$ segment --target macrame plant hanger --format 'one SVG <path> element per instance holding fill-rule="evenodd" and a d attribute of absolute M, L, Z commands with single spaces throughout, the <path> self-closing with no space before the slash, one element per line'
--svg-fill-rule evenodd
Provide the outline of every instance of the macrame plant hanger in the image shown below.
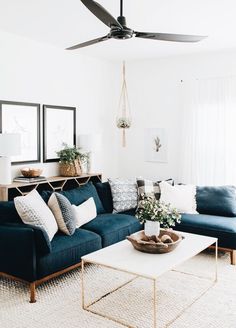
<path fill-rule="evenodd" d="M 122 83 L 121 94 L 119 102 L 118 112 L 116 122 L 118 128 L 123 130 L 122 131 L 122 146 L 126 148 L 126 129 L 130 128 L 131 124 L 131 114 L 129 101 L 127 88 L 126 77 L 125 61 L 123 61 L 123 76 Z"/>

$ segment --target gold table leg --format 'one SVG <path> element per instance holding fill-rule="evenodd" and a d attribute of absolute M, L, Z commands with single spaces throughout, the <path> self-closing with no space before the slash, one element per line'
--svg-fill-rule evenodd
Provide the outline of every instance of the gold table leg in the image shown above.
<path fill-rule="evenodd" d="M 81 275 L 82 291 L 82 308 L 85 309 L 85 304 L 84 289 L 84 262 L 82 259 L 81 270 Z"/>
<path fill-rule="evenodd" d="M 154 328 L 157 328 L 157 294 L 156 285 L 156 281 L 154 278 L 153 283 L 153 293 L 154 291 L 153 300 L 154 303 L 153 304 L 154 306 L 153 311 L 154 319 L 153 317 Z"/>
<path fill-rule="evenodd" d="M 215 244 L 215 282 L 217 282 L 218 278 L 218 239 Z"/>
<path fill-rule="evenodd" d="M 133 278 L 127 282 L 118 287 L 91 303 L 85 306 L 85 284 L 84 280 L 85 270 L 84 271 L 85 262 L 86 261 L 82 260 L 81 271 L 82 293 L 82 308 L 87 311 L 96 314 L 100 316 L 118 323 L 126 327 L 136 328 L 131 325 L 107 315 L 104 315 L 96 311 L 89 308 L 92 305 L 96 303 L 103 298 L 107 296 L 113 292 L 123 287 L 135 279 L 139 277 L 145 278 L 153 281 L 153 328 L 157 328 L 157 279 L 154 279 L 140 275 L 140 276 L 137 275 Z M 186 308 L 181 311 L 179 315 L 169 322 L 167 325 L 168 326 L 174 322 L 178 318 L 192 305 L 199 299 L 217 282 L 218 276 L 218 241 L 216 241 L 215 246 L 215 277 L 212 285 L 210 286 L 202 293 L 190 304 Z M 196 276 L 195 274 L 191 274 L 172 269 L 172 271 L 180 272 L 181 273 Z M 109 267 L 111 269 L 118 271 L 127 273 L 132 274 L 132 273 L 125 271 L 116 269 Z M 89 262 L 88 263 L 95 264 L 97 263 Z M 205 278 L 203 277 L 197 276 L 200 278 Z M 106 267 L 108 266 L 102 265 L 100 265 Z"/>

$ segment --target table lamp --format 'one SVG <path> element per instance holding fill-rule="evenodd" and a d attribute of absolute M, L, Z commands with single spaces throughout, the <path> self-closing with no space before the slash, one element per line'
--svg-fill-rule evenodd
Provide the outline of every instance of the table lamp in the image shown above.
<path fill-rule="evenodd" d="M 14 133 L 1 133 L 0 136 L 0 184 L 4 184 L 5 185 L 10 184 L 12 183 L 11 170 L 11 156 L 15 156 L 20 154 L 21 145 L 20 134 Z"/>

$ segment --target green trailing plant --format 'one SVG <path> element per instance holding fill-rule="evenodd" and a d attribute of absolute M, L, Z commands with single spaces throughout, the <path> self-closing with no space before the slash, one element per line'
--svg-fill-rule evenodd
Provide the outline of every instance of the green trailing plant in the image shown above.
<path fill-rule="evenodd" d="M 155 221 L 160 222 L 160 223 L 164 228 L 168 228 L 172 226 L 175 226 L 176 223 L 180 223 L 181 221 L 181 216 L 177 209 L 171 207 L 170 204 L 166 204 L 155 199 L 156 198 L 148 197 L 144 197 L 144 195 L 141 195 L 141 199 L 142 198 L 139 202 L 139 204 L 138 208 L 136 212 L 136 217 L 141 221 L 139 222 L 144 223 L 147 221 Z"/>
<path fill-rule="evenodd" d="M 68 164 L 72 163 L 76 160 L 78 160 L 82 163 L 87 163 L 88 159 L 88 154 L 86 153 L 82 153 L 79 148 L 75 147 L 70 147 L 66 144 L 63 144 L 63 149 L 60 149 L 62 150 L 56 152 L 59 157 L 60 161 L 60 163 Z"/>

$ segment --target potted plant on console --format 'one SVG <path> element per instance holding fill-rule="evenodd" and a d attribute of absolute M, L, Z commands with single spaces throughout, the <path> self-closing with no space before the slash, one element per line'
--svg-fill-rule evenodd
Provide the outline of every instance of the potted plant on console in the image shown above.
<path fill-rule="evenodd" d="M 141 223 L 144 223 L 144 232 L 146 236 L 154 236 L 152 235 L 158 236 L 160 233 L 160 224 L 164 228 L 169 228 L 173 226 L 181 221 L 181 216 L 177 209 L 171 207 L 171 205 L 161 202 L 155 198 L 149 197 L 141 197 L 136 214 L 136 217 L 139 219 Z"/>
<path fill-rule="evenodd" d="M 88 158 L 87 154 L 82 153 L 79 148 L 74 147 L 70 147 L 66 144 L 63 144 L 63 149 L 57 152 L 57 154 L 59 157 L 59 165 L 60 175 L 69 177 L 78 176 L 82 174 L 81 165 L 82 163 L 86 163 Z"/>

